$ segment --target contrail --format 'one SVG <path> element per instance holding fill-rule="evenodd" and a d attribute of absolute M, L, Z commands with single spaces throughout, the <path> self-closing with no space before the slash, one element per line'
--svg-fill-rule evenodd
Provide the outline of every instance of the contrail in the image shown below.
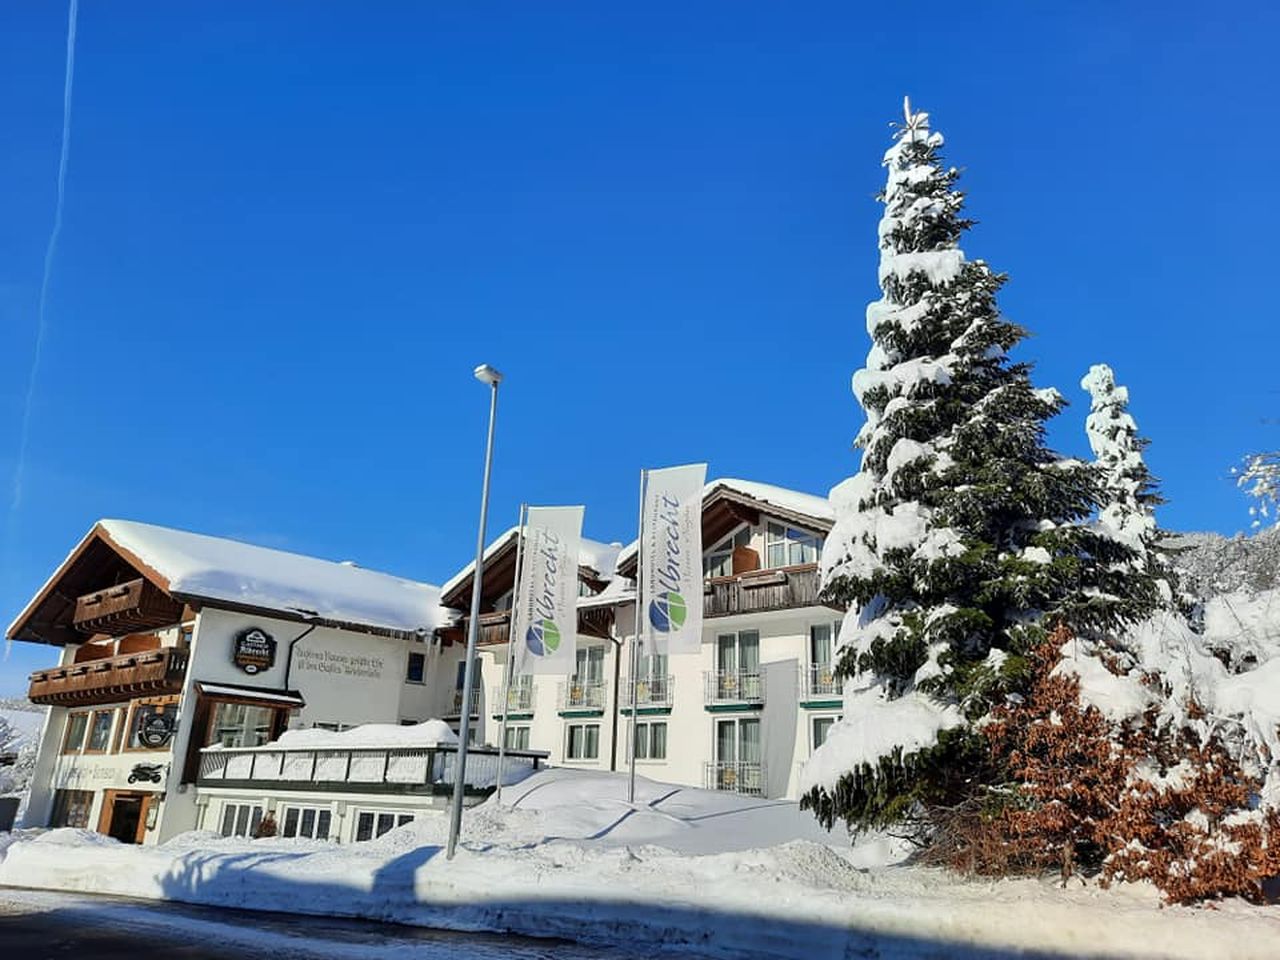
<path fill-rule="evenodd" d="M 63 117 L 54 220 L 46 249 L 38 304 L 36 338 L 23 409 L 16 468 L 14 476 L 11 513 L 16 512 L 21 502 L 26 457 L 29 440 L 31 410 L 46 329 L 46 309 L 53 262 L 62 225 L 66 176 L 68 164 L 78 0 L 70 0 L 68 22 L 64 84 Z"/>

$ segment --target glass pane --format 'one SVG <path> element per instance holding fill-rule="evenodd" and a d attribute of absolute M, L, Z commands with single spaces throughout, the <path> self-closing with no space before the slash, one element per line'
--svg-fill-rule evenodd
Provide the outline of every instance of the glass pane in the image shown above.
<path fill-rule="evenodd" d="M 736 670 L 736 636 L 731 634 L 717 636 L 718 660 L 718 669 L 723 672 L 730 672 Z"/>
<path fill-rule="evenodd" d="M 321 810 L 318 815 L 315 836 L 316 839 L 327 840 L 329 836 L 331 817 L 331 812 L 328 810 Z"/>
<path fill-rule="evenodd" d="M 767 527 L 767 532 L 768 540 L 782 539 L 785 535 L 785 529 L 780 525 L 773 523 L 769 523 Z"/>
<path fill-rule="evenodd" d="M 603 673 L 604 651 L 603 647 L 590 647 L 588 650 L 588 679 L 593 682 L 599 682 L 603 677 Z"/>
<path fill-rule="evenodd" d="M 232 805 L 224 805 L 223 814 L 220 832 L 222 836 L 227 837 L 233 836 L 235 832 L 235 828 L 236 808 Z"/>
<path fill-rule="evenodd" d="M 263 811 L 261 807 L 254 806 L 252 810 L 249 829 L 249 836 L 256 835 L 263 816 Z"/>
<path fill-rule="evenodd" d="M 811 626 L 810 641 L 810 653 L 811 663 L 816 666 L 823 666 L 830 663 L 832 650 L 831 629 L 829 623 Z"/>
<path fill-rule="evenodd" d="M 236 836 L 247 836 L 250 812 L 249 805 L 238 805 L 234 832 Z"/>
<path fill-rule="evenodd" d="M 744 631 L 738 635 L 739 642 L 740 670 L 745 673 L 756 673 L 759 669 L 759 633 L 755 631 Z"/>
<path fill-rule="evenodd" d="M 361 812 L 358 817 L 356 835 L 355 840 L 359 842 L 370 840 L 373 836 L 374 814 L 370 812 Z"/>
<path fill-rule="evenodd" d="M 649 759 L 660 760 L 666 758 L 667 723 L 655 723 L 650 726 L 650 750 Z"/>
<path fill-rule="evenodd" d="M 109 745 L 113 719 L 113 714 L 109 711 L 96 711 L 93 716 L 93 721 L 88 744 L 88 749 L 92 751 L 105 751 Z"/>
<path fill-rule="evenodd" d="M 717 761 L 722 762 L 732 762 L 737 759 L 736 742 L 736 721 L 718 721 L 717 726 Z"/>
<path fill-rule="evenodd" d="M 397 819 L 397 825 L 402 826 L 411 822 L 415 819 L 413 814 L 400 814 Z"/>
<path fill-rule="evenodd" d="M 741 749 L 741 761 L 748 763 L 759 763 L 761 758 L 760 727 L 759 720 L 752 719 L 740 721 Z"/>
<path fill-rule="evenodd" d="M 777 543 L 768 545 L 767 552 L 767 567 L 774 568 L 785 566 L 786 548 L 784 543 Z"/>
<path fill-rule="evenodd" d="M 64 749 L 69 752 L 78 751 L 83 744 L 88 718 L 88 714 L 80 713 L 71 716 L 68 723 L 68 729 Z"/>
<path fill-rule="evenodd" d="M 822 717 L 813 719 L 813 746 L 815 750 L 824 743 L 828 735 L 834 724 L 834 718 L 826 717 Z"/>
<path fill-rule="evenodd" d="M 591 725 L 586 728 L 586 747 L 587 749 L 586 758 L 590 759 L 594 759 L 598 757 L 598 749 L 599 725 Z"/>
<path fill-rule="evenodd" d="M 635 751 L 636 759 L 648 759 L 648 750 L 649 730 L 647 724 L 638 724 L 636 728 L 636 738 Z"/>
<path fill-rule="evenodd" d="M 292 838 L 297 836 L 298 819 L 299 812 L 297 808 L 290 808 L 286 811 L 283 829 L 283 836 L 287 838 Z"/>
<path fill-rule="evenodd" d="M 301 823 L 301 833 L 303 836 L 310 837 L 314 836 L 316 810 L 309 808 L 302 812 Z"/>

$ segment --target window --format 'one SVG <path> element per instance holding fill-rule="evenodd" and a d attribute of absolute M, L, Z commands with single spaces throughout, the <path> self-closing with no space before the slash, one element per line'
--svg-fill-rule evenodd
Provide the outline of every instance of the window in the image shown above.
<path fill-rule="evenodd" d="M 468 725 L 468 744 L 473 745 L 476 743 L 479 724 L 473 723 Z M 456 736 L 460 736 L 461 728 L 460 723 L 450 723 L 449 726 L 451 730 Z"/>
<path fill-rule="evenodd" d="M 253 837 L 263 818 L 263 809 L 260 805 L 244 803 L 224 803 L 220 834 L 225 837 Z"/>
<path fill-rule="evenodd" d="M 600 724 L 573 724 L 568 726 L 567 735 L 566 760 L 592 760 L 598 758 Z"/>
<path fill-rule="evenodd" d="M 277 712 L 276 708 L 258 706 L 244 703 L 223 701 L 214 703 L 206 745 L 218 744 L 224 747 L 256 747 L 269 742 L 272 738 Z"/>
<path fill-rule="evenodd" d="M 189 649 L 193 639 L 195 626 L 193 624 L 180 625 L 177 646 L 184 649 Z"/>
<path fill-rule="evenodd" d="M 362 842 L 378 838 L 395 828 L 411 822 L 415 819 L 413 813 L 397 812 L 360 811 L 357 816 L 355 842 Z"/>
<path fill-rule="evenodd" d="M 54 796 L 53 810 L 50 821 L 50 827 L 66 827 L 87 828 L 94 795 L 92 791 L 64 790 L 56 790 Z"/>
<path fill-rule="evenodd" d="M 62 747 L 62 753 L 75 753 L 80 751 L 84 743 L 89 717 L 89 713 L 76 713 L 68 716 L 66 730 Z"/>
<path fill-rule="evenodd" d="M 667 755 L 667 722 L 636 722 L 636 747 L 635 754 L 637 760 L 665 760 Z"/>
<path fill-rule="evenodd" d="M 603 681 L 604 648 L 600 646 L 585 646 L 576 648 L 576 657 L 575 681 L 579 683 L 598 683 Z"/>
<path fill-rule="evenodd" d="M 751 532 L 749 527 L 744 526 L 734 534 L 727 538 L 714 548 L 705 554 L 703 562 L 705 577 L 727 576 L 733 574 L 733 552 L 736 548 L 749 546 Z"/>
<path fill-rule="evenodd" d="M 812 738 L 811 749 L 816 751 L 825 742 L 837 720 L 835 716 L 821 716 L 812 718 L 811 725 Z"/>
<path fill-rule="evenodd" d="M 126 746 L 129 750 L 169 749 L 172 738 L 159 746 L 151 747 L 142 742 L 140 735 L 149 718 L 160 715 L 171 717 L 171 730 L 176 732 L 178 721 L 178 706 L 176 702 L 135 702 L 130 718 Z"/>
<path fill-rule="evenodd" d="M 86 752 L 106 752 L 110 745 L 115 711 L 111 710 L 100 710 L 94 712 L 88 730 L 88 741 L 85 748 Z"/>
<path fill-rule="evenodd" d="M 285 838 L 302 837 L 320 840 L 329 840 L 331 821 L 331 810 L 326 807 L 301 807 L 289 806 L 285 811 L 282 833 Z"/>
<path fill-rule="evenodd" d="M 579 578 L 577 586 L 577 595 L 580 597 L 588 597 L 595 596 L 598 591 L 591 583 L 584 579 Z"/>
<path fill-rule="evenodd" d="M 812 563 L 816 563 L 821 550 L 823 538 L 816 534 L 771 522 L 767 524 L 766 543 L 767 563 L 770 568 Z"/>
<path fill-rule="evenodd" d="M 739 718 L 717 721 L 716 760 L 723 764 L 759 764 L 761 760 L 760 723 L 759 718 Z"/>
<path fill-rule="evenodd" d="M 406 674 L 406 682 L 420 684 L 424 682 L 425 676 L 426 655 L 421 652 L 411 651 L 408 655 Z"/>
<path fill-rule="evenodd" d="M 315 721 L 310 725 L 315 729 L 319 729 L 331 732 L 341 732 L 350 728 L 354 725 L 345 723 L 333 721 Z"/>
<path fill-rule="evenodd" d="M 525 750 L 529 749 L 530 737 L 530 726 L 509 726 L 506 731 L 506 740 L 505 745 L 506 749 Z"/>
<path fill-rule="evenodd" d="M 808 682 L 805 694 L 811 697 L 836 697 L 842 693 L 842 682 L 835 674 L 833 661 L 835 646 L 839 635 L 840 621 L 811 625 L 809 635 L 809 653 Z"/>
<path fill-rule="evenodd" d="M 717 635 L 717 667 L 723 674 L 759 674 L 759 632 L 754 630 Z"/>

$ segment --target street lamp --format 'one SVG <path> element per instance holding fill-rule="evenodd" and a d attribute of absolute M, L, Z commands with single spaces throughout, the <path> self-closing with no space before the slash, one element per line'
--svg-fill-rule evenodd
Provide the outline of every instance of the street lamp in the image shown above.
<path fill-rule="evenodd" d="M 447 845 L 447 859 L 453 859 L 460 830 L 464 792 L 476 648 L 478 639 L 478 622 L 485 549 L 487 516 L 498 390 L 503 374 L 487 364 L 482 364 L 474 369 L 475 378 L 491 387 L 490 408 L 475 562 L 474 566 L 467 640 L 459 740 L 455 766 L 450 828 Z"/>

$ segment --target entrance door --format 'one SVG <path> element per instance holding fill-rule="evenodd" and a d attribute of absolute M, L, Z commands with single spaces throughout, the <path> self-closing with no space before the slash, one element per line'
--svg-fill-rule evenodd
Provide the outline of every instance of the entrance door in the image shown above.
<path fill-rule="evenodd" d="M 99 826 L 99 831 L 124 843 L 136 844 L 141 843 L 145 833 L 145 821 L 150 799 L 150 794 L 107 791 L 104 797 L 102 815 Z"/>

